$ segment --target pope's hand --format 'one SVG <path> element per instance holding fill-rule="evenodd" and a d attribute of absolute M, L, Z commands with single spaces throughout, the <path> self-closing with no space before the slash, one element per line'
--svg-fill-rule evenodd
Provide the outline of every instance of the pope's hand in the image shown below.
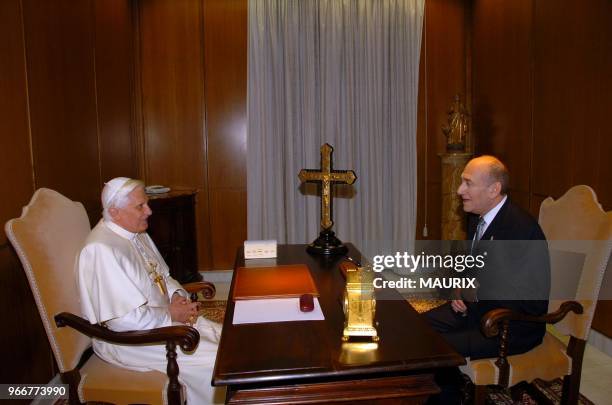
<path fill-rule="evenodd" d="M 198 302 L 193 303 L 189 300 L 175 293 L 172 298 L 169 307 L 170 312 L 172 321 L 193 324 L 197 317 L 198 311 Z"/>

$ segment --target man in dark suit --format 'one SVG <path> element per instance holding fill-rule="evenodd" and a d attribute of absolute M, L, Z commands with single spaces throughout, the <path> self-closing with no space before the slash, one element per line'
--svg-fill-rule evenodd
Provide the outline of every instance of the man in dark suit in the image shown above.
<path fill-rule="evenodd" d="M 442 334 L 453 347 L 464 356 L 474 359 L 498 356 L 498 338 L 486 338 L 480 329 L 480 319 L 491 309 L 506 308 L 530 315 L 541 315 L 547 312 L 550 283 L 550 271 L 545 237 L 536 220 L 510 200 L 507 195 L 508 181 L 508 171 L 501 161 L 492 156 L 481 156 L 470 161 L 463 171 L 461 184 L 457 191 L 463 202 L 463 209 L 468 215 L 468 243 L 472 256 L 486 252 L 485 268 L 477 271 L 478 287 L 474 297 L 472 293 L 469 299 L 458 290 L 453 300 L 425 314 L 432 327 Z M 545 324 L 525 322 L 510 322 L 509 353 L 514 354 L 525 352 L 541 343 L 545 330 Z"/>
<path fill-rule="evenodd" d="M 496 308 L 505 308 L 531 315 L 541 315 L 547 312 L 550 283 L 550 271 L 547 246 L 544 235 L 536 220 L 510 200 L 507 195 L 509 176 L 505 165 L 494 156 L 481 156 L 470 161 L 463 171 L 461 184 L 457 191 L 463 202 L 463 209 L 468 215 L 468 239 L 466 243 L 470 254 L 486 256 L 485 268 L 477 270 L 475 275 L 478 283 L 476 291 L 467 291 L 456 290 L 451 301 L 426 313 L 427 320 L 461 355 L 473 359 L 497 357 L 499 350 L 499 337 L 487 338 L 480 329 L 481 318 L 489 311 Z M 545 332 L 545 325 L 527 322 L 510 322 L 508 352 L 512 354 L 523 353 L 540 344 Z M 436 380 L 442 389 L 441 394 L 430 399 L 431 404 L 442 404 L 461 403 L 459 387 L 463 383 L 457 368 L 437 373 Z"/>

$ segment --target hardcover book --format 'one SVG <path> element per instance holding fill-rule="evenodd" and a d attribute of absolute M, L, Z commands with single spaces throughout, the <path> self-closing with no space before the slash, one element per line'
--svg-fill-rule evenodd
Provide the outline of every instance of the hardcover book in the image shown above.
<path fill-rule="evenodd" d="M 309 269 L 305 264 L 295 264 L 293 265 L 282 265 L 266 267 L 241 267 L 236 270 L 236 278 L 234 286 L 233 295 L 233 300 L 240 300 L 270 298 L 283 298 L 298 297 L 304 294 L 310 294 L 314 296 L 319 296 L 319 294 Z"/>

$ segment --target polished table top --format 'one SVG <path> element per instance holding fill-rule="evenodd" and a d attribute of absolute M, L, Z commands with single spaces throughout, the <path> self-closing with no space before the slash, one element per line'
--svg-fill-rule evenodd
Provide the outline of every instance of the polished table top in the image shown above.
<path fill-rule="evenodd" d="M 336 256 L 329 258 L 307 254 L 305 245 L 278 245 L 277 264 L 307 264 L 320 294 L 319 300 L 326 320 L 233 325 L 234 303 L 231 299 L 235 277 L 233 280 L 213 375 L 213 385 L 274 384 L 283 384 L 385 376 L 390 373 L 407 374 L 429 372 L 441 367 L 457 366 L 465 363 L 464 359 L 445 342 L 399 294 L 396 300 L 378 300 L 376 313 L 377 329 L 380 338 L 377 349 L 359 353 L 346 348 L 341 340 L 344 323 L 342 300 L 345 282 L 337 267 L 343 258 Z M 361 260 L 361 253 L 349 243 L 349 256 Z M 235 269 L 244 265 L 242 248 L 238 252 Z"/>

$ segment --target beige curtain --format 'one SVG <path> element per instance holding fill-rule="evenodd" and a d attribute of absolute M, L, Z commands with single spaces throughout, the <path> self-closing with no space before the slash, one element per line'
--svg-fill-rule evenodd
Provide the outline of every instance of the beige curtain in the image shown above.
<path fill-rule="evenodd" d="M 326 141 L 334 147 L 334 168 L 339 169 L 354 169 L 358 177 L 351 198 L 335 198 L 334 203 L 334 229 L 339 238 L 367 250 L 366 245 L 390 241 L 406 250 L 405 243 L 414 239 L 416 216 L 416 139 L 418 75 L 424 0 L 249 0 L 248 92 L 248 239 L 276 239 L 281 243 L 308 243 L 319 234 L 319 197 L 303 194 L 297 176 L 301 168 L 319 168 L 319 148 Z"/>

